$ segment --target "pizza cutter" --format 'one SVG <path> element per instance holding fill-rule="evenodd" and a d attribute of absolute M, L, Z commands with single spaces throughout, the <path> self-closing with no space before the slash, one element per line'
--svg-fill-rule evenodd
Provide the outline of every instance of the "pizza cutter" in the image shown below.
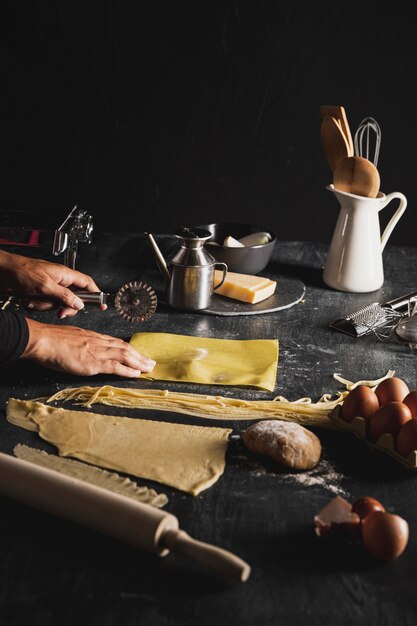
<path fill-rule="evenodd" d="M 155 313 L 157 305 L 157 297 L 153 288 L 144 282 L 140 281 L 133 281 L 123 285 L 115 294 L 99 292 L 78 291 L 74 292 L 84 303 L 105 304 L 114 304 L 116 310 L 121 317 L 126 320 L 135 323 L 147 321 Z"/>
<path fill-rule="evenodd" d="M 78 297 L 85 303 L 90 303 L 99 305 L 106 304 L 114 304 L 116 310 L 121 317 L 130 322 L 137 323 L 144 322 L 150 319 L 155 312 L 157 307 L 157 297 L 153 288 L 144 282 L 140 281 L 133 281 L 123 285 L 115 294 L 106 293 L 101 291 L 97 292 L 84 291 L 74 291 L 74 294 Z M 6 309 L 11 303 L 18 303 L 23 300 L 46 300 L 45 296 L 23 296 L 8 295 L 6 300 L 2 301 L 1 308 Z"/>

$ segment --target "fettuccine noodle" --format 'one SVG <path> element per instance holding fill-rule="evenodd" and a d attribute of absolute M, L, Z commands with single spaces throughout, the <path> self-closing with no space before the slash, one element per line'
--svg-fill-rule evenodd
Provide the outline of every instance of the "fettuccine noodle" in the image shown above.
<path fill-rule="evenodd" d="M 277 419 L 293 421 L 309 426 L 332 428 L 340 428 L 329 417 L 330 412 L 337 406 L 341 404 L 350 390 L 359 385 L 374 387 L 383 380 L 393 376 L 395 372 L 391 370 L 379 380 L 352 382 L 342 378 L 340 374 L 334 374 L 334 378 L 346 386 L 346 391 L 337 392 L 335 398 L 330 394 L 325 394 L 315 403 L 307 396 L 294 401 L 289 401 L 281 395 L 271 400 L 248 400 L 201 394 L 174 392 L 166 390 L 142 389 L 128 389 L 111 386 L 93 387 L 86 386 L 61 390 L 48 398 L 46 402 L 61 401 L 73 401 L 89 408 L 96 404 L 101 404 L 125 408 L 168 411 L 185 414 L 207 419 L 231 421 L 238 420 L 244 421 L 260 419 Z"/>

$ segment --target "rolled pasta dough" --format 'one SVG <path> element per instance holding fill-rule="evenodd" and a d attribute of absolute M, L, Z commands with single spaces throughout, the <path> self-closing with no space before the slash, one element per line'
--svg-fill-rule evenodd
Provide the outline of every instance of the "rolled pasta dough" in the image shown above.
<path fill-rule="evenodd" d="M 247 386 L 270 391 L 274 390 L 276 382 L 279 344 L 277 339 L 236 340 L 189 336 L 170 333 L 146 333 L 135 333 L 131 338 L 130 343 L 137 351 L 155 360 L 156 365 L 150 374 L 142 373 L 141 378 L 170 381 L 198 383 L 208 385 Z"/>
<path fill-rule="evenodd" d="M 77 458 L 88 463 L 156 481 L 195 495 L 214 484 L 224 471 L 228 436 L 232 430 L 215 427 L 206 427 L 113 416 L 51 407 L 38 402 L 9 399 L 7 406 L 7 418 L 9 422 L 24 428 L 37 431 L 42 438 L 56 446 L 61 456 Z"/>

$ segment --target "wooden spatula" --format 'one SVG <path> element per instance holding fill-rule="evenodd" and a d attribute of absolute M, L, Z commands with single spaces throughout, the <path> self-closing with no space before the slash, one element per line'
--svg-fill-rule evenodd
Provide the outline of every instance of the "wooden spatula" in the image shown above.
<path fill-rule="evenodd" d="M 342 130 L 341 126 L 335 118 L 331 116 L 325 116 L 322 121 L 320 130 L 322 143 L 325 155 L 333 173 L 339 161 L 349 156 L 349 146 L 346 138 Z"/>
<path fill-rule="evenodd" d="M 349 152 L 348 156 L 354 156 L 354 144 L 349 125 L 347 118 L 346 112 L 343 106 L 337 105 L 320 105 L 320 111 L 323 118 L 329 116 L 333 117 L 340 122 L 341 127 L 344 134 L 347 140 L 349 148 Z"/>

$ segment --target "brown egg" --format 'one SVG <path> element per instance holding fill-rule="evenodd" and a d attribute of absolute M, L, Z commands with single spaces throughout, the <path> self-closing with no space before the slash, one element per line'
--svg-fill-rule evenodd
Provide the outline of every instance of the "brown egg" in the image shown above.
<path fill-rule="evenodd" d="M 367 426 L 367 434 L 372 441 L 376 442 L 382 434 L 388 433 L 395 436 L 403 425 L 412 418 L 410 410 L 406 405 L 401 402 L 390 402 L 380 408 L 369 420 Z"/>
<path fill-rule="evenodd" d="M 346 526 L 346 530 L 356 539 L 360 539 L 362 535 L 362 525 L 364 520 L 370 515 L 377 510 L 385 511 L 385 509 L 381 503 L 372 497 L 358 497 L 352 504 L 352 513 L 356 513 L 359 518 L 359 524 L 355 525 Z"/>
<path fill-rule="evenodd" d="M 359 516 L 362 522 L 371 514 L 376 511 L 385 511 L 385 508 L 379 501 L 372 497 L 360 497 L 355 500 L 352 504 L 352 512 L 357 513 Z"/>
<path fill-rule="evenodd" d="M 409 536 L 409 527 L 407 522 L 399 516 L 381 511 L 375 511 L 363 521 L 362 528 L 362 535 L 365 548 L 376 558 L 384 561 L 388 561 L 397 557 L 403 552 L 407 545 Z"/>
<path fill-rule="evenodd" d="M 343 419 L 350 423 L 354 417 L 359 416 L 368 419 L 379 409 L 379 402 L 377 397 L 373 390 L 369 387 L 360 385 L 349 392 L 344 401 L 342 407 L 342 413 Z"/>
<path fill-rule="evenodd" d="M 396 445 L 396 449 L 398 453 L 406 458 L 413 450 L 417 450 L 417 418 L 413 418 L 409 420 L 402 426 L 397 435 Z"/>
<path fill-rule="evenodd" d="M 411 391 L 403 400 L 404 404 L 406 404 L 409 408 L 413 417 L 417 417 L 417 391 Z"/>
<path fill-rule="evenodd" d="M 405 397 L 410 391 L 406 383 L 401 378 L 392 377 L 382 381 L 375 389 L 375 393 L 378 398 L 380 406 L 394 401 L 398 402 L 402 402 Z"/>

